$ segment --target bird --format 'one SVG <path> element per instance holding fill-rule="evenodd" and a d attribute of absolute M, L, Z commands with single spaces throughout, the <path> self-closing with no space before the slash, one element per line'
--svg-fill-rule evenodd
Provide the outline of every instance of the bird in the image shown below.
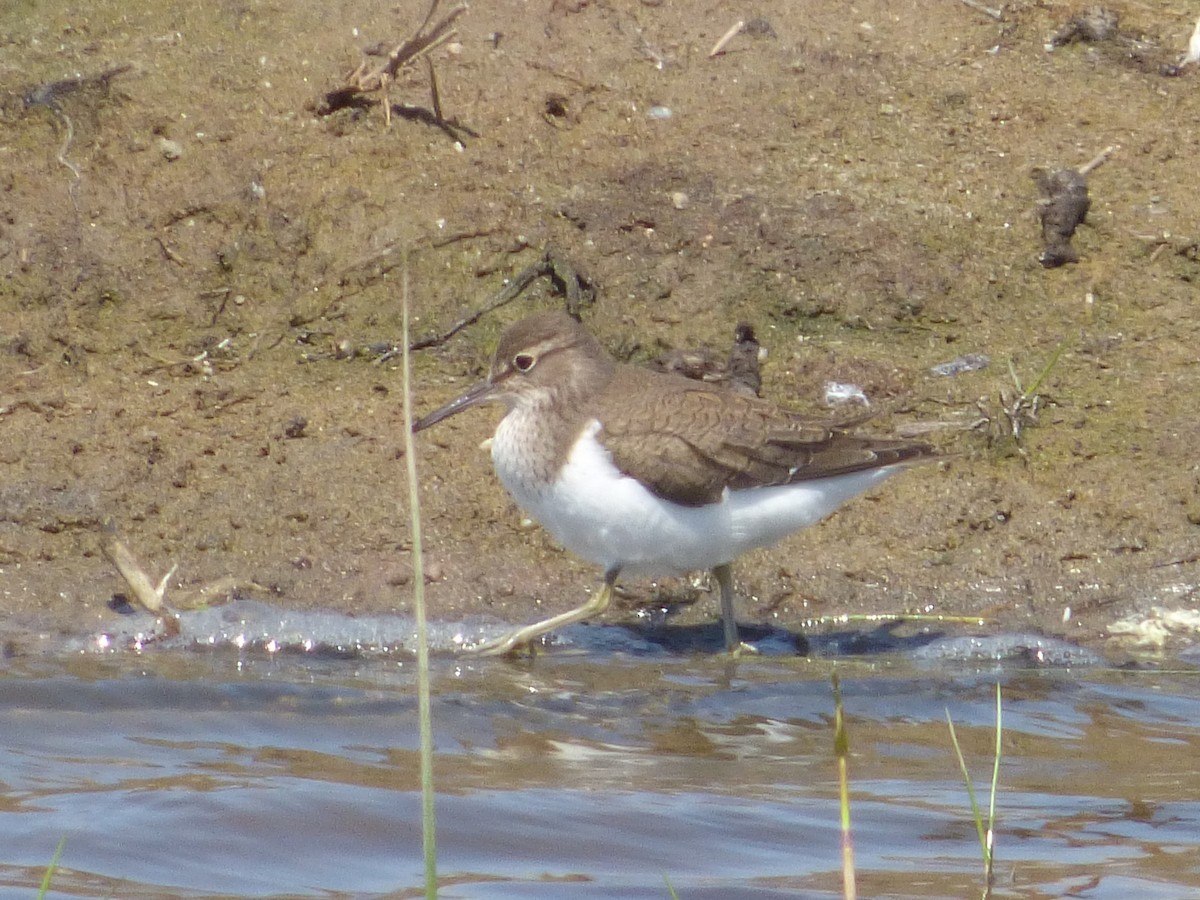
<path fill-rule="evenodd" d="M 574 609 L 519 628 L 473 648 L 479 653 L 498 656 L 528 647 L 548 633 L 605 612 L 619 575 L 662 577 L 709 569 L 719 586 L 725 648 L 733 653 L 742 650 L 734 612 L 733 560 L 751 550 L 773 545 L 797 530 L 820 521 L 849 500 L 912 465 L 937 457 L 931 444 L 853 433 L 863 419 L 831 420 L 805 416 L 741 392 L 616 361 L 583 325 L 562 311 L 542 311 L 513 323 L 500 336 L 486 379 L 413 423 L 414 434 L 473 407 L 497 403 L 505 409 L 490 444 L 495 475 L 517 504 L 569 551 L 603 569 L 603 587 Z"/>

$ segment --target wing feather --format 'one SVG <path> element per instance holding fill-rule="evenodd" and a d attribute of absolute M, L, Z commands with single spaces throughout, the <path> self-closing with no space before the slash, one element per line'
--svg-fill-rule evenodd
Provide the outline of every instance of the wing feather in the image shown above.
<path fill-rule="evenodd" d="M 677 377 L 621 366 L 605 396 L 608 400 L 597 415 L 605 425 L 601 436 L 619 470 L 646 483 L 659 496 L 684 505 L 697 506 L 717 501 L 724 491 L 793 483 L 897 464 L 929 456 L 934 452 L 930 445 L 847 433 L 863 419 L 823 420 L 790 413 L 761 400 Z"/>

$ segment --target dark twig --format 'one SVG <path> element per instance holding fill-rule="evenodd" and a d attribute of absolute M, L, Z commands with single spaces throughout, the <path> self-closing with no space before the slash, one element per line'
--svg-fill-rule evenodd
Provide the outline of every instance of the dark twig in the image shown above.
<path fill-rule="evenodd" d="M 426 56 L 425 61 L 431 89 L 431 99 L 435 118 L 439 121 L 444 121 L 440 100 L 436 75 L 431 57 Z"/>
<path fill-rule="evenodd" d="M 63 109 L 60 102 L 63 97 L 86 88 L 98 88 L 107 89 L 112 79 L 132 69 L 131 64 L 122 64 L 92 75 L 79 75 L 39 85 L 28 90 L 22 98 L 24 108 L 45 107 L 63 124 L 65 135 L 56 156 L 56 161 L 69 170 L 73 177 L 68 192 L 74 206 L 78 211 L 77 190 L 81 177 L 80 169 L 66 157 L 74 138 L 74 128 L 72 120 Z"/>
<path fill-rule="evenodd" d="M 107 88 L 114 78 L 131 70 L 133 65 L 122 64 L 92 75 L 79 75 L 39 85 L 27 91 L 23 96 L 23 104 L 26 109 L 36 106 L 45 106 L 58 111 L 61 98 L 80 89 L 92 87 Z"/>
<path fill-rule="evenodd" d="M 565 297 L 566 311 L 578 320 L 584 306 L 594 302 L 596 290 L 592 282 L 577 270 L 552 246 L 547 246 L 538 258 L 509 281 L 477 310 L 457 322 L 445 332 L 413 341 L 409 345 L 411 351 L 440 346 L 487 315 L 516 298 L 540 277 L 548 277 L 555 291 Z M 403 262 L 398 245 L 391 245 L 344 269 L 335 280 L 343 284 L 361 277 L 365 283 L 345 291 L 319 311 L 293 317 L 289 324 L 294 328 L 329 315 L 333 304 L 365 289 L 367 283 L 374 283 Z M 329 351 L 306 354 L 302 362 L 369 357 L 378 363 L 385 363 L 400 355 L 400 345 L 391 343 L 377 344 L 355 348 L 347 342 Z M 474 235 L 454 235 L 454 239 L 461 239 Z"/>
<path fill-rule="evenodd" d="M 566 296 L 566 311 L 578 320 L 582 306 L 595 301 L 595 286 L 570 265 L 552 246 L 548 246 L 538 260 L 520 272 L 481 307 L 456 323 L 448 330 L 440 334 L 416 340 L 409 346 L 413 351 L 442 345 L 455 335 L 478 321 L 483 317 L 515 299 L 540 277 L 548 277 L 557 290 Z"/>

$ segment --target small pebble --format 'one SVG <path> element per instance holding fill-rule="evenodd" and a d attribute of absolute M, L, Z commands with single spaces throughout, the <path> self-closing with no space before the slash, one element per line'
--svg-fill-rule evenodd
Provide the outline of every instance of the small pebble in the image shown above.
<path fill-rule="evenodd" d="M 174 161 L 180 158 L 183 152 L 182 146 L 178 142 L 161 136 L 158 142 L 158 147 L 164 158 L 169 161 Z"/>
<path fill-rule="evenodd" d="M 981 353 L 969 353 L 950 361 L 933 366 L 930 371 L 935 375 L 944 376 L 952 376 L 985 368 L 991 363 L 989 357 Z"/>
<path fill-rule="evenodd" d="M 685 209 L 689 206 L 690 200 L 689 196 L 685 192 L 677 191 L 670 194 L 673 207 L 677 210 L 681 210 Z"/>
<path fill-rule="evenodd" d="M 662 106 L 651 106 L 647 112 L 647 114 L 650 118 L 658 120 L 666 120 L 671 118 L 673 114 L 672 110 L 668 107 Z"/>
<path fill-rule="evenodd" d="M 287 438 L 294 439 L 304 437 L 308 424 L 308 420 L 302 416 L 295 416 L 286 423 L 284 427 L 284 433 Z"/>
<path fill-rule="evenodd" d="M 836 406 L 854 402 L 866 406 L 870 405 L 869 400 L 860 386 L 850 383 L 827 382 L 824 387 L 824 398 L 826 406 Z"/>
<path fill-rule="evenodd" d="M 758 38 L 777 38 L 778 36 L 768 19 L 759 17 L 749 20 L 744 25 L 741 30 L 742 33 Z"/>
<path fill-rule="evenodd" d="M 387 585 L 394 587 L 400 587 L 408 585 L 412 579 L 412 574 L 411 567 L 404 565 L 400 565 L 395 568 L 386 576 L 385 581 Z"/>

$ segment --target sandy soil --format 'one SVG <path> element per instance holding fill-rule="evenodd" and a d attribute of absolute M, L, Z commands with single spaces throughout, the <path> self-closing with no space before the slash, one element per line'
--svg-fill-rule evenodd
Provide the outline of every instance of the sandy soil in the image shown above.
<path fill-rule="evenodd" d="M 925 428 L 953 457 L 910 473 L 774 550 L 745 557 L 737 569 L 742 619 L 798 627 L 812 616 L 889 610 L 988 616 L 997 630 L 1039 629 L 1100 645 L 1115 619 L 1194 602 L 1200 525 L 1196 279 L 1200 277 L 1199 72 L 1164 77 L 1193 30 L 1184 9 L 1158 3 L 1116 2 L 1121 31 L 1099 44 L 1044 45 L 1080 8 L 1063 2 L 1007 3 L 1001 22 L 957 2 L 732 2 L 545 0 L 479 2 L 459 20 L 457 42 L 433 53 L 444 115 L 463 126 L 461 144 L 437 126 L 371 109 L 315 113 L 371 43 L 408 38 L 425 14 L 423 3 L 39 3 L 16 0 L 0 16 L 0 608 L 9 632 L 81 633 L 112 619 L 108 598 L 125 587 L 97 547 L 108 518 L 155 577 L 177 563 L 174 593 L 226 576 L 264 584 L 263 598 L 287 606 L 377 613 L 409 609 L 411 584 L 398 367 L 371 352 L 400 338 L 400 260 L 408 250 L 416 336 L 441 333 L 552 244 L 599 288 L 586 322 L 619 357 L 642 363 L 669 348 L 726 348 L 737 320 L 753 322 L 766 349 L 765 395 L 805 410 L 820 408 L 826 381 L 856 382 L 871 399 L 878 430 Z M 433 615 L 448 620 L 479 612 L 518 622 L 575 605 L 599 576 L 522 521 L 477 448 L 496 420 L 483 411 L 447 422 L 419 441 Z M 561 303 L 547 282 L 414 361 L 418 412 L 444 401 L 481 375 L 497 333 L 535 307 Z M 1114 157 L 1090 175 L 1091 212 L 1073 240 L 1078 263 L 1044 269 L 1034 170 L 1079 166 L 1111 144 Z M 623 608 L 697 599 L 678 621 L 715 621 L 715 598 L 685 582 L 629 582 Z M 1017 442 L 1008 433 L 1015 375 L 1028 387 L 1062 346 L 1063 352 L 1038 388 L 1041 410 Z M 426 70 L 413 66 L 389 90 L 393 102 L 431 106 Z M 930 368 L 968 353 L 988 354 L 990 367 L 950 378 Z M 708 51 L 739 17 L 755 21 L 715 59 Z M 126 65 L 130 70 L 73 89 L 45 85 Z"/>

